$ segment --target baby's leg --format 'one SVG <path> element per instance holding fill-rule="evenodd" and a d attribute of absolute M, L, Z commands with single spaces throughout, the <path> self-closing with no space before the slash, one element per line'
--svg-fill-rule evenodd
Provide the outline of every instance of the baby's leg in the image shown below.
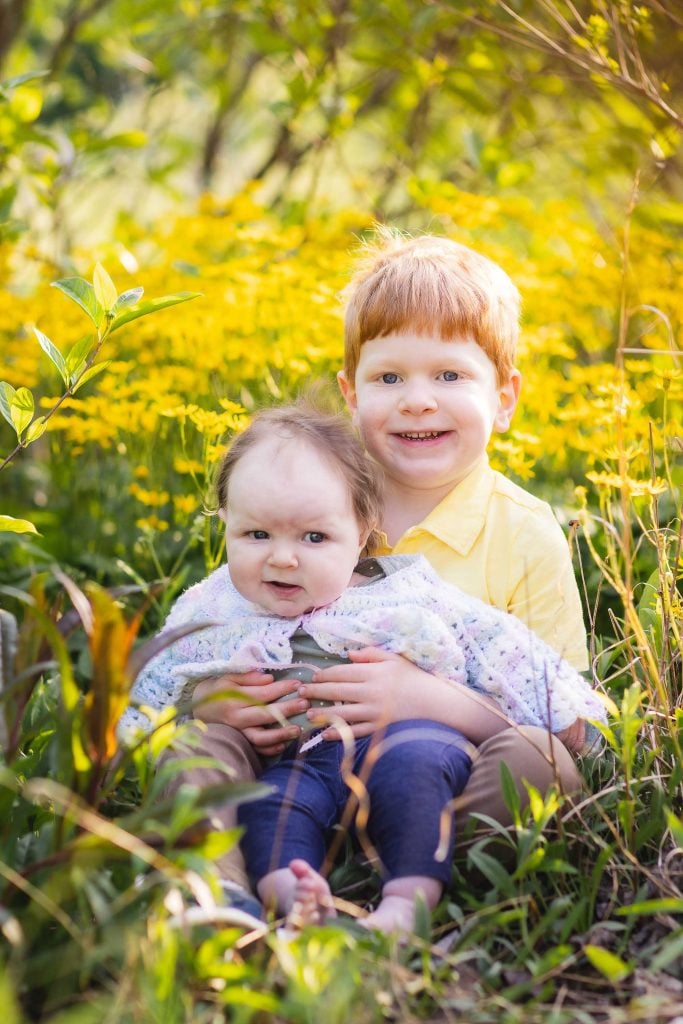
<path fill-rule="evenodd" d="M 323 923 L 337 914 L 332 904 L 332 895 L 327 881 L 303 859 L 293 859 L 288 867 L 275 870 L 264 876 L 257 885 L 259 895 L 265 905 L 274 905 L 279 913 L 287 915 L 291 923 L 299 927 Z"/>
<path fill-rule="evenodd" d="M 407 876 L 393 879 L 385 884 L 382 891 L 382 899 L 377 909 L 359 922 L 362 926 L 388 933 L 411 932 L 415 930 L 416 900 L 421 897 L 431 911 L 437 906 L 443 890 L 443 884 L 436 879 L 425 876 Z"/>
<path fill-rule="evenodd" d="M 260 779 L 272 788 L 264 797 L 241 805 L 238 812 L 238 822 L 246 828 L 241 842 L 250 873 L 256 881 L 256 888 L 266 907 L 288 915 L 293 926 L 321 923 L 333 914 L 329 885 L 315 869 L 325 860 L 327 831 L 338 820 L 345 792 L 340 773 L 341 745 L 331 743 L 305 757 L 293 759 L 285 757 L 264 771 Z"/>
<path fill-rule="evenodd" d="M 461 792 L 469 776 L 471 763 L 466 739 L 455 730 L 427 720 L 409 720 L 391 725 L 375 747 L 370 747 L 360 771 L 362 776 L 372 762 L 366 785 L 369 799 L 369 817 L 367 821 L 367 835 L 379 853 L 387 880 L 379 907 L 362 923 L 386 932 L 413 930 L 415 923 L 415 900 L 419 893 L 430 910 L 436 906 L 444 887 L 450 880 L 454 834 L 452 804 L 454 797 Z M 362 842 L 362 833 L 357 820 L 356 829 Z"/>

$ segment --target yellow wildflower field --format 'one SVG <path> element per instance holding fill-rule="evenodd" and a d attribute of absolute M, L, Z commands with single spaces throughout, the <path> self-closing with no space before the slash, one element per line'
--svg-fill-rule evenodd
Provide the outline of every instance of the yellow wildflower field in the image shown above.
<path fill-rule="evenodd" d="M 105 265 L 120 291 L 141 284 L 147 296 L 192 290 L 201 297 L 130 325 L 107 340 L 102 357 L 113 360 L 104 374 L 62 405 L 43 440 L 27 451 L 4 479 L 13 514 L 29 515 L 47 536 L 75 528 L 81 543 L 122 556 L 131 541 L 130 527 L 180 538 L 189 523 L 211 505 L 211 475 L 226 438 L 241 428 L 256 405 L 287 398 L 319 376 L 332 381 L 343 355 L 341 292 L 351 273 L 361 237 L 373 228 L 368 216 L 352 211 L 290 224 L 257 203 L 250 188 L 227 203 L 206 197 L 197 211 L 148 231 L 133 223 L 122 224 L 116 241 L 98 251 L 74 255 L 76 272 L 89 277 L 96 259 Z M 502 265 L 521 288 L 524 311 L 519 364 L 524 379 L 522 400 L 511 431 L 491 442 L 494 464 L 572 515 L 578 486 L 609 492 L 627 485 L 632 496 L 651 496 L 670 471 L 680 441 L 683 370 L 675 341 L 683 318 L 683 260 L 672 237 L 636 219 L 626 229 L 600 231 L 572 206 L 556 201 L 539 210 L 530 201 L 473 196 L 446 186 L 414 197 L 428 227 L 482 250 Z M 58 276 L 51 267 L 40 267 L 42 284 L 26 296 L 16 286 L 0 299 L 1 376 L 14 386 L 31 386 L 46 410 L 59 395 L 59 380 L 32 333 L 34 323 L 60 347 L 72 345 L 86 329 L 81 312 L 48 282 Z M 0 256 L 7 276 L 20 284 L 20 255 L 7 246 Z M 12 446 L 8 429 L 0 435 L 4 451 Z"/>

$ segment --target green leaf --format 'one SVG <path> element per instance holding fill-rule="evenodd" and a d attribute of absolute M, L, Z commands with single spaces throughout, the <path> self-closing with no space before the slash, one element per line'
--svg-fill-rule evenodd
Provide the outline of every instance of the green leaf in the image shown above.
<path fill-rule="evenodd" d="M 514 822 L 517 826 L 521 825 L 520 804 L 520 799 L 516 784 L 511 772 L 507 765 L 502 761 L 500 767 L 501 785 L 501 789 L 505 803 L 512 816 Z"/>
<path fill-rule="evenodd" d="M 45 77 L 51 73 L 46 70 L 42 71 L 35 71 L 23 73 L 0 82 L 0 91 L 4 92 L 10 89 L 12 89 L 29 81 Z"/>
<path fill-rule="evenodd" d="M 11 516 L 4 515 L 0 515 L 0 532 L 21 533 L 30 533 L 37 534 L 38 532 L 34 524 L 29 521 L 15 518 Z"/>
<path fill-rule="evenodd" d="M 86 370 L 79 379 L 77 383 L 73 388 L 74 395 L 83 385 L 91 380 L 105 370 L 110 364 L 112 360 L 106 360 Z"/>
<path fill-rule="evenodd" d="M 20 438 L 27 426 L 30 424 L 34 414 L 34 400 L 31 391 L 25 387 L 17 389 L 10 403 L 10 409 L 11 421 L 15 428 L 18 438 Z"/>
<path fill-rule="evenodd" d="M 484 843 L 480 842 L 469 849 L 467 855 L 468 860 L 490 883 L 494 890 L 503 896 L 512 895 L 514 885 L 510 875 L 497 858 L 486 852 L 483 848 Z"/>
<path fill-rule="evenodd" d="M 32 422 L 29 427 L 26 434 L 25 441 L 29 443 L 32 443 L 42 436 L 47 428 L 47 423 L 43 417 Z"/>
<path fill-rule="evenodd" d="M 113 320 L 110 333 L 112 333 L 127 323 L 138 318 L 160 310 L 201 296 L 202 293 L 186 292 L 176 294 L 154 299 L 140 305 L 135 306 L 126 312 L 118 316 Z"/>
<path fill-rule="evenodd" d="M 665 970 L 671 964 L 675 962 L 680 962 L 683 957 L 683 933 L 674 933 L 662 942 L 656 954 L 652 959 L 649 966 L 649 971 L 654 972 Z"/>
<path fill-rule="evenodd" d="M 144 292 L 143 287 L 137 287 L 121 293 L 112 309 L 112 313 L 115 315 L 121 310 L 128 307 L 136 305 L 140 300 Z"/>
<path fill-rule="evenodd" d="M 0 381 L 0 412 L 10 425 L 14 426 L 11 414 L 11 403 L 16 392 L 13 386 L 4 381 Z"/>
<path fill-rule="evenodd" d="M 67 372 L 69 375 L 69 383 L 73 383 L 74 375 L 76 378 L 81 371 L 86 360 L 95 343 L 95 338 L 91 335 L 86 335 L 75 343 L 68 353 L 65 362 Z"/>
<path fill-rule="evenodd" d="M 99 262 L 95 265 L 93 281 L 95 297 L 99 304 L 107 313 L 111 311 L 117 302 L 118 294 L 117 290 L 112 280 L 107 272 Z"/>
<path fill-rule="evenodd" d="M 93 286 L 83 278 L 73 277 L 52 282 L 52 286 L 60 290 L 84 310 L 96 327 L 101 323 L 103 311 L 97 300 Z"/>
<path fill-rule="evenodd" d="M 615 912 L 615 916 L 630 916 L 651 915 L 663 913 L 674 914 L 683 914 L 683 898 L 679 897 L 664 897 L 662 898 L 645 900 L 617 908 Z"/>
<path fill-rule="evenodd" d="M 683 821 L 679 818 L 668 808 L 666 808 L 665 814 L 666 812 L 667 827 L 671 830 L 674 841 L 677 847 L 683 849 Z"/>
<path fill-rule="evenodd" d="M 599 946 L 586 945 L 583 950 L 587 958 L 594 968 L 608 980 L 613 983 L 621 981 L 631 973 L 632 967 L 615 954 Z"/>
<path fill-rule="evenodd" d="M 58 370 L 66 386 L 68 386 L 69 381 L 68 374 L 64 358 L 59 350 L 51 341 L 47 336 L 36 327 L 34 327 L 34 332 L 41 347 L 48 357 Z"/>

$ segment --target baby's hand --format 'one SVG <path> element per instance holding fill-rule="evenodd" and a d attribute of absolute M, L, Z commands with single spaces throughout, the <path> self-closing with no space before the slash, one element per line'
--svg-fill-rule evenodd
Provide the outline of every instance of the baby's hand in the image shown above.
<path fill-rule="evenodd" d="M 272 675 L 258 671 L 240 674 L 228 674 L 203 680 L 195 686 L 193 704 L 193 717 L 208 723 L 226 724 L 243 732 L 245 736 L 261 755 L 270 756 L 281 753 L 287 744 L 300 735 L 299 726 L 282 726 L 277 724 L 279 715 L 288 718 L 306 711 L 310 705 L 308 701 L 299 697 L 296 692 L 301 682 L 295 679 L 286 679 L 274 682 Z M 268 705 L 279 701 L 275 715 Z M 291 694 L 291 700 L 280 700 Z"/>

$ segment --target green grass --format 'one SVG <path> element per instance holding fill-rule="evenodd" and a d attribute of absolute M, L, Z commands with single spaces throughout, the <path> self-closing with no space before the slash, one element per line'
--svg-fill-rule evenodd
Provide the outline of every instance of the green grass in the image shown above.
<path fill-rule="evenodd" d="M 248 936 L 237 927 L 182 924 L 183 909 L 216 896 L 214 861 L 235 837 L 213 833 L 202 824 L 204 805 L 213 798 L 240 800 L 245 790 L 229 783 L 211 791 L 186 790 L 162 799 L 164 777 L 149 767 L 168 741 L 174 726 L 162 725 L 150 740 L 126 755 L 117 749 L 114 728 L 126 700 L 141 595 L 135 592 L 117 600 L 93 583 L 80 588 L 59 572 L 46 570 L 25 590 L 6 592 L 21 624 L 2 612 L 2 695 L 6 728 L 0 780 L 0 1004 L 4 1022 L 162 1024 L 232 1021 L 258 1024 L 404 1021 L 521 1022 L 528 1024 L 674 1022 L 683 1017 L 683 785 L 681 671 L 680 527 L 675 516 L 663 524 L 657 500 L 644 507 L 619 495 L 583 520 L 590 562 L 582 565 L 593 622 L 603 624 L 591 636 L 596 683 L 613 701 L 603 757 L 585 766 L 586 795 L 572 806 L 554 793 L 531 793 L 528 808 L 514 806 L 517 827 L 502 836 L 493 829 L 455 862 L 452 884 L 430 923 L 422 920 L 412 941 L 403 943 L 360 930 L 350 918 L 285 939 L 272 922 L 264 936 Z M 379 893 L 375 877 L 344 850 L 330 876 L 337 895 L 367 907 Z"/>

